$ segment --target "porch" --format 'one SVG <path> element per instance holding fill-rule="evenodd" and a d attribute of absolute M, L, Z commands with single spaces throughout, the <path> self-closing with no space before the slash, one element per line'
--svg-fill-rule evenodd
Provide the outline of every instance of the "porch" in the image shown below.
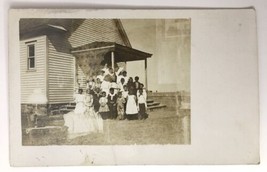
<path fill-rule="evenodd" d="M 96 75 L 104 66 L 106 64 L 110 67 L 115 71 L 118 63 L 125 63 L 131 61 L 144 61 L 145 71 L 145 82 L 144 84 L 146 88 L 148 87 L 147 72 L 147 58 L 151 58 L 152 54 L 148 53 L 126 46 L 118 44 L 114 42 L 94 42 L 71 49 L 71 53 L 76 57 L 77 64 L 76 65 L 76 71 L 79 66 L 87 77 L 93 76 L 91 75 Z"/>

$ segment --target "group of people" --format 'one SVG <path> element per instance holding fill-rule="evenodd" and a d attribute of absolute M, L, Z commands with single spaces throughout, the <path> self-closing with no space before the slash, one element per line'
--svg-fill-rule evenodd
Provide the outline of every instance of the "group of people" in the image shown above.
<path fill-rule="evenodd" d="M 74 111 L 64 115 L 65 124 L 68 128 L 69 132 L 75 133 L 87 131 L 88 132 L 103 132 L 103 120 L 110 119 L 115 119 L 122 120 L 126 119 L 131 120 L 138 119 L 140 120 L 145 119 L 149 116 L 146 112 L 147 106 L 147 94 L 143 84 L 139 82 L 139 77 L 137 76 L 133 79 L 132 77 L 128 77 L 126 71 L 121 68 L 116 68 L 114 72 L 113 68 L 108 68 L 105 64 L 105 67 L 101 70 L 99 75 L 90 77 L 87 82 L 85 94 L 83 89 L 78 86 L 74 96 L 76 104 Z"/>
<path fill-rule="evenodd" d="M 93 102 L 95 112 L 99 112 L 103 120 L 104 119 L 117 119 L 121 120 L 126 119 L 146 119 L 147 117 L 146 110 L 147 106 L 146 102 L 147 96 L 146 91 L 143 84 L 139 82 L 139 77 L 137 76 L 133 79 L 132 77 L 128 77 L 126 71 L 118 67 L 113 70 L 113 68 L 108 68 L 106 64 L 105 67 L 101 70 L 99 75 L 91 77 L 87 82 L 86 90 L 94 97 L 94 104 Z"/>

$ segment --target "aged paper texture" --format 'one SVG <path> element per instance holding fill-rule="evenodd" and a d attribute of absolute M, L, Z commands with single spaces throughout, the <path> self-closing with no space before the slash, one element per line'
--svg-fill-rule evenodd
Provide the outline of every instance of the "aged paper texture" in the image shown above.
<path fill-rule="evenodd" d="M 259 164 L 259 116 L 256 17 L 254 9 L 172 10 L 87 10 L 11 9 L 9 15 L 9 39 L 10 133 L 10 162 L 12 166 L 47 166 L 80 165 L 181 164 Z"/>

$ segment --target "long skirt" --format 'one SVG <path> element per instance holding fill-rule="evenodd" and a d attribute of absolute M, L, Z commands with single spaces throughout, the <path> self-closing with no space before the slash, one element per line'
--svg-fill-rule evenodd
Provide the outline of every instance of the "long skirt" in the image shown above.
<path fill-rule="evenodd" d="M 138 113 L 137 106 L 135 99 L 135 96 L 133 95 L 129 95 L 128 98 L 126 106 L 126 114 L 130 115 L 132 114 L 136 114 Z"/>
<path fill-rule="evenodd" d="M 139 120 L 144 119 L 148 118 L 148 116 L 146 112 L 146 106 L 143 102 L 142 105 L 140 102 L 139 107 L 139 112 L 138 119 L 141 119 Z"/>
<path fill-rule="evenodd" d="M 73 111 L 68 113 L 64 115 L 64 119 L 65 123 L 64 125 L 68 127 L 68 130 L 69 138 L 73 138 L 84 135 L 91 134 L 89 133 L 103 132 L 103 121 L 99 114 L 94 112 L 94 110 L 87 110 L 83 113 L 78 113 L 78 114 Z"/>

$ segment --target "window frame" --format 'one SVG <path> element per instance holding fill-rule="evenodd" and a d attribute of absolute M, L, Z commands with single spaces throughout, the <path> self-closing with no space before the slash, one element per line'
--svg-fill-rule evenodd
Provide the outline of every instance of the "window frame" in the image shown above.
<path fill-rule="evenodd" d="M 28 71 L 32 71 L 36 70 L 36 46 L 35 41 L 34 43 L 30 43 L 26 44 L 27 46 L 27 69 Z M 34 56 L 30 56 L 30 47 L 33 46 L 34 49 L 33 54 L 34 52 Z M 35 66 L 31 67 L 29 66 L 31 66 L 30 63 L 30 59 L 33 59 L 34 61 L 33 65 Z"/>

